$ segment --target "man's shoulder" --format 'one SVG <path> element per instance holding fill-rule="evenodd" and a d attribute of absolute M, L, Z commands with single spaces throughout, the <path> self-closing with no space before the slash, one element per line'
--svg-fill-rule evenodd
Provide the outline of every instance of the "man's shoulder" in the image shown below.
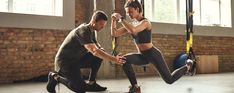
<path fill-rule="evenodd" d="M 82 23 L 84 24 L 81 24 L 76 28 L 81 29 L 88 29 L 88 24 L 86 23 Z"/>
<path fill-rule="evenodd" d="M 77 28 L 73 29 L 73 31 L 71 31 L 79 36 L 84 37 L 84 36 L 88 36 L 92 35 L 92 31 L 91 30 L 88 26 L 88 25 L 84 23 L 84 24 L 79 25 Z"/>
<path fill-rule="evenodd" d="M 84 23 L 80 25 L 76 28 L 74 30 L 77 32 L 83 33 L 84 32 L 90 31 L 87 24 L 85 23 Z"/>

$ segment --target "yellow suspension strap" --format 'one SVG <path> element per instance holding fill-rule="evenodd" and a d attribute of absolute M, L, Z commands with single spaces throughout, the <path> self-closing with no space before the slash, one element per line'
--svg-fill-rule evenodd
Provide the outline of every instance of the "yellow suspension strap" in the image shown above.
<path fill-rule="evenodd" d="M 112 49 L 112 55 L 116 56 L 117 54 L 118 56 L 117 50 L 116 52 L 117 46 L 117 38 L 112 36 L 111 39 L 112 37 L 112 43 L 111 41 Z M 116 10 L 115 6 L 115 2 L 117 1 L 113 0 L 112 0 L 113 12 L 113 13 L 116 12 L 115 8 Z M 115 67 L 116 65 L 111 62 L 109 62 L 111 66 Z"/>
<path fill-rule="evenodd" d="M 186 53 L 188 54 L 188 58 L 190 58 L 194 55 L 193 52 L 192 48 L 193 42 L 193 14 L 194 14 L 193 10 L 193 6 L 191 5 L 193 5 L 192 0 L 186 0 L 186 41 L 187 39 L 186 44 L 187 44 L 186 47 Z"/>
<path fill-rule="evenodd" d="M 195 55 L 193 51 L 192 44 L 193 46 L 193 13 L 194 15 L 193 8 L 193 0 L 186 0 L 186 41 L 187 39 L 186 44 L 187 42 L 186 49 L 186 54 L 188 55 L 187 58 L 188 59 L 190 59 L 194 61 L 194 64 L 192 68 L 195 68 L 191 70 L 196 70 L 196 59 Z M 192 71 L 195 72 L 191 74 L 193 75 L 197 72 L 196 71 Z"/>
<path fill-rule="evenodd" d="M 174 69 L 177 69 L 185 65 L 188 58 L 189 59 L 193 60 L 194 63 L 192 69 L 190 71 L 194 73 L 188 73 L 188 75 L 194 75 L 196 72 L 196 58 L 194 53 L 193 50 L 192 45 L 193 47 L 193 15 L 194 13 L 192 8 L 193 8 L 192 4 L 192 0 L 186 0 L 186 52 L 183 52 L 178 55 L 175 57 L 173 67 L 174 65 Z"/>
<path fill-rule="evenodd" d="M 118 54 L 116 50 L 117 48 L 117 38 L 116 37 L 112 37 L 112 55 L 116 56 Z"/>
<path fill-rule="evenodd" d="M 186 48 L 186 52 L 188 55 L 190 51 L 193 51 L 191 50 L 193 43 L 193 28 L 192 17 L 194 13 L 195 12 L 188 12 L 190 13 L 186 16 L 188 16 L 187 23 L 187 27 L 186 25 L 187 29 L 186 27 L 187 33 L 187 35 L 186 39 L 187 37 L 186 41 L 187 40 L 186 44 L 187 44 Z"/>

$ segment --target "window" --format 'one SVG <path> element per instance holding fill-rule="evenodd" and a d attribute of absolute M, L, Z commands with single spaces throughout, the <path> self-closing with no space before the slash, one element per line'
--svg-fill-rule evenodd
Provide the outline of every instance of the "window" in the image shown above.
<path fill-rule="evenodd" d="M 3 27 L 25 28 L 46 29 L 63 29 L 70 30 L 74 28 L 75 26 L 75 0 L 0 0 L 0 26 Z"/>
<path fill-rule="evenodd" d="M 176 22 L 176 18 L 175 17 L 177 16 L 171 16 L 176 14 L 174 13 L 176 13 L 174 9 L 175 6 L 174 3 L 175 5 L 174 1 L 176 0 L 146 0 L 144 1 L 145 5 L 145 8 L 144 6 L 145 12 L 145 17 L 149 18 L 151 21 L 155 21 L 156 20 L 162 22 L 166 22 L 166 23 L 170 22 L 174 23 Z"/>
<path fill-rule="evenodd" d="M 63 13 L 62 0 L 1 0 L 0 3 L 0 12 L 18 13 L 23 14 L 30 14 L 41 15 L 58 16 L 62 16 Z"/>
<path fill-rule="evenodd" d="M 7 12 L 8 10 L 8 0 L 0 0 L 0 11 L 3 12 Z"/>
<path fill-rule="evenodd" d="M 230 27 L 231 27 L 231 0 L 193 0 L 194 20 L 194 24 L 197 25 L 215 26 Z M 154 22 L 174 23 L 185 24 L 186 19 L 185 12 L 185 4 L 186 0 L 144 0 L 144 6 L 145 12 L 144 10 L 145 16 L 145 17 Z"/>

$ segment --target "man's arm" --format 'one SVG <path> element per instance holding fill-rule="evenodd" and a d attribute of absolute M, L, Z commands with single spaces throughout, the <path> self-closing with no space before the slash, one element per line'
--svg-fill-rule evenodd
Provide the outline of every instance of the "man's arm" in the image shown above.
<path fill-rule="evenodd" d="M 118 64 L 122 64 L 126 62 L 125 61 L 122 56 L 116 56 L 116 57 L 109 54 L 103 51 L 97 47 L 94 43 L 89 43 L 91 44 L 86 44 L 84 45 L 87 50 L 93 54 L 93 55 L 105 60 L 115 62 Z"/>

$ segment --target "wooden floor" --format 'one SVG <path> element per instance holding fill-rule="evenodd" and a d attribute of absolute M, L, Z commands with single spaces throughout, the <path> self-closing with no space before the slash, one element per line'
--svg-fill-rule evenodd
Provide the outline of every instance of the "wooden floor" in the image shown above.
<path fill-rule="evenodd" d="M 152 77 L 138 78 L 138 81 L 141 86 L 142 92 L 143 93 L 234 93 L 234 73 L 223 73 L 219 74 L 201 74 L 194 76 L 185 76 L 173 84 L 171 85 L 166 84 L 160 77 Z M 10 84 L 4 85 L 0 85 L 0 93 L 47 93 L 46 88 L 45 90 L 46 82 L 26 82 L 24 83 Z M 104 86 L 108 87 L 108 90 L 103 92 L 98 92 L 101 93 L 123 93 L 128 91 L 128 86 L 130 85 L 127 79 L 111 79 L 107 80 L 98 80 L 98 83 Z M 60 91 L 57 93 L 74 93 L 61 84 L 60 85 Z M 91 93 L 93 92 L 89 92 L 87 93 Z M 58 90 L 58 88 L 55 89 Z"/>

